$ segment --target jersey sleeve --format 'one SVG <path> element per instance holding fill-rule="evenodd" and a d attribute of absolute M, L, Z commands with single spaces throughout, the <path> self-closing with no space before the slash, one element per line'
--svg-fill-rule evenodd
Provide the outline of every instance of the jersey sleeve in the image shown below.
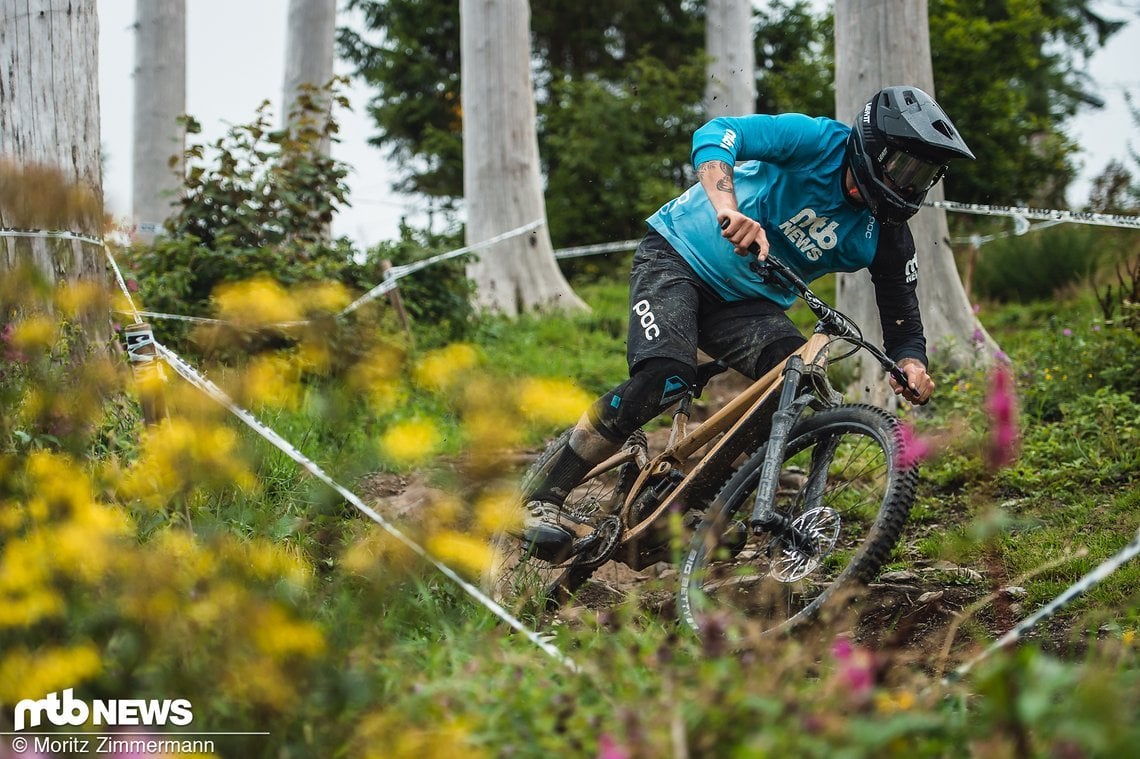
<path fill-rule="evenodd" d="M 732 165 L 739 161 L 757 160 L 787 167 L 807 167 L 821 159 L 821 150 L 826 126 L 825 119 L 811 117 L 801 114 L 789 113 L 776 115 L 759 114 L 736 117 L 720 117 L 709 121 L 694 133 L 691 160 L 695 168 L 711 160 L 720 160 Z"/>
<path fill-rule="evenodd" d="M 883 332 L 884 350 L 888 356 L 897 362 L 905 358 L 917 358 L 925 367 L 928 363 L 925 338 L 917 293 L 918 271 L 915 243 L 908 226 L 904 224 L 898 227 L 882 227 L 876 253 L 869 269 L 874 287 Z"/>

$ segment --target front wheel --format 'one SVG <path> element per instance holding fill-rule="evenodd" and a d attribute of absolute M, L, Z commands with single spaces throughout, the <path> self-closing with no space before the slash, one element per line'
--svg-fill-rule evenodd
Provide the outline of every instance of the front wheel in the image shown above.
<path fill-rule="evenodd" d="M 678 603 L 683 621 L 697 634 L 723 636 L 738 642 L 801 624 L 817 616 L 821 609 L 849 589 L 872 580 L 897 542 L 914 499 L 918 477 L 916 467 L 900 467 L 900 424 L 896 418 L 873 406 L 847 405 L 823 410 L 800 420 L 791 431 L 779 477 L 775 508 L 790 520 L 801 540 L 752 535 L 748 527 L 766 449 L 762 448 L 732 475 L 702 520 L 682 566 Z"/>

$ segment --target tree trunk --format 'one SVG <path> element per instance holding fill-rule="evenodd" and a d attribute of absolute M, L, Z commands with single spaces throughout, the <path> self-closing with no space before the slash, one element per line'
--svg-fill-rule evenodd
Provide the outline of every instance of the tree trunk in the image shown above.
<path fill-rule="evenodd" d="M 460 0 L 464 171 L 464 193 L 467 212 L 466 241 L 472 245 L 546 217 L 536 131 L 536 111 L 530 69 L 530 12 L 527 0 Z M 513 316 L 526 309 L 585 309 L 585 305 L 572 291 L 556 263 L 547 225 L 528 234 L 514 237 L 479 253 L 477 260 L 468 266 L 468 276 L 477 283 L 476 303 L 479 307 Z"/>
<path fill-rule="evenodd" d="M 838 119 L 850 123 L 872 94 L 887 85 L 912 84 L 935 96 L 929 40 L 929 25 L 926 0 L 836 0 L 835 17 L 836 105 Z M 998 348 L 979 323 L 966 296 L 952 256 L 945 211 L 925 206 L 909 223 L 917 247 L 919 263 L 919 295 L 931 359 L 944 367 L 957 368 L 977 361 L 990 362 Z M 863 327 L 866 337 L 881 343 L 881 330 L 869 273 L 862 271 L 855 274 L 838 274 L 837 305 Z M 856 388 L 866 400 L 882 401 L 890 395 L 880 368 L 865 352 L 861 352 Z M 927 195 L 928 200 L 942 200 L 943 190 L 939 184 Z"/>
<path fill-rule="evenodd" d="M 755 61 L 751 3 L 747 0 L 708 0 L 706 14 L 706 50 L 709 57 L 705 98 L 706 115 L 710 118 L 731 115 L 735 116 L 754 113 L 756 100 Z"/>
<path fill-rule="evenodd" d="M 333 79 L 336 12 L 336 0 L 291 0 L 289 7 L 284 81 L 282 105 L 284 117 L 288 119 L 298 94 L 306 84 L 317 89 L 323 87 Z M 331 148 L 331 142 L 327 137 L 321 141 L 318 149 L 327 156 Z M 331 100 L 326 98 L 325 104 L 326 115 L 331 108 Z"/>
<path fill-rule="evenodd" d="M 137 0 L 136 41 L 134 79 L 134 132 L 132 186 L 132 216 L 140 234 L 146 239 L 161 232 L 161 225 L 172 212 L 181 189 L 182 154 L 185 146 L 185 128 L 177 121 L 186 111 L 186 15 L 185 0 Z"/>
<path fill-rule="evenodd" d="M 46 168 L 59 174 L 62 181 L 71 187 L 70 198 L 80 194 L 88 201 L 60 203 L 60 208 L 44 208 L 50 197 L 30 199 L 26 206 L 0 204 L 0 227 L 66 227 L 66 231 L 97 237 L 102 235 L 102 189 L 98 88 L 98 24 L 95 0 L 0 0 L 0 157 L 14 165 L 13 170 L 27 173 Z M 50 284 L 84 278 L 106 285 L 104 254 L 96 245 L 72 241 L 21 238 L 0 240 L 0 272 L 7 272 L 30 263 Z M 91 337 L 103 337 L 106 328 L 96 328 Z"/>

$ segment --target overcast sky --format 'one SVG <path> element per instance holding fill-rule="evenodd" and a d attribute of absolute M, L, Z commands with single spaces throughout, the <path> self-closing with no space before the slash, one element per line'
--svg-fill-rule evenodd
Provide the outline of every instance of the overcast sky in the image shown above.
<path fill-rule="evenodd" d="M 287 0 L 187 0 L 187 111 L 202 123 L 205 141 L 221 137 L 228 125 L 250 122 L 258 105 L 268 98 L 279 115 L 284 64 Z M 1137 66 L 1140 43 L 1140 8 L 1135 0 L 1105 0 L 1098 5 L 1108 16 L 1131 21 L 1091 62 L 1089 69 L 1107 102 L 1105 110 L 1086 113 L 1075 120 L 1073 134 L 1082 147 L 1082 174 L 1069 193 L 1074 208 L 1087 198 L 1090 182 L 1113 157 L 1127 162 L 1128 144 L 1140 152 L 1140 137 L 1129 119 L 1124 97 L 1126 88 L 1140 98 L 1140 71 Z M 357 85 L 347 93 L 356 112 L 340 112 L 342 142 L 333 148 L 334 155 L 352 166 L 350 200 L 354 206 L 338 215 L 333 232 L 348 236 L 364 247 L 396 236 L 401 215 L 419 227 L 427 223 L 421 204 L 391 191 L 392 172 L 380 151 L 366 144 L 374 129 L 364 111 L 369 93 Z M 135 0 L 97 0 L 100 24 L 100 92 L 102 115 L 102 140 L 107 159 L 104 177 L 106 201 L 113 215 L 126 218 L 130 211 L 134 36 L 131 27 L 135 17 Z"/>

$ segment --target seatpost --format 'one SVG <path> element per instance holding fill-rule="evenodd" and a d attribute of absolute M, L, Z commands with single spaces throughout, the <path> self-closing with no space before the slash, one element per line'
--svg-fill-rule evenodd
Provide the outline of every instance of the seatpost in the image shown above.
<path fill-rule="evenodd" d="M 786 363 L 778 408 L 772 418 L 772 425 L 750 524 L 754 532 L 768 531 L 786 522 L 773 507 L 780 469 L 790 432 L 803 410 L 804 404 L 796 402 L 805 363 L 799 355 L 792 355 Z"/>

